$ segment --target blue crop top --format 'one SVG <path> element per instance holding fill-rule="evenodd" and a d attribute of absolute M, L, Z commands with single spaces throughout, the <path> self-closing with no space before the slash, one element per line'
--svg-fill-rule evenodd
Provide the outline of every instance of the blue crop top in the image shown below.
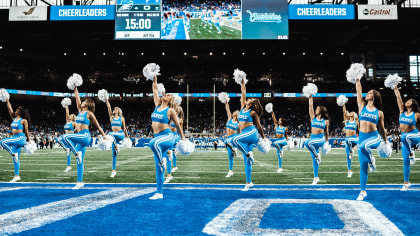
<path fill-rule="evenodd" d="M 356 121 L 350 122 L 352 121 L 347 121 L 345 125 L 345 130 L 350 130 L 357 131 L 357 125 Z"/>
<path fill-rule="evenodd" d="M 364 106 L 360 114 L 359 115 L 359 120 L 362 121 L 367 121 L 375 124 L 376 125 L 378 123 L 379 119 L 379 112 L 377 108 L 373 108 L 375 109 L 373 111 L 369 111 L 367 108 L 367 106 Z"/>
<path fill-rule="evenodd" d="M 241 110 L 238 116 L 239 123 L 240 122 L 253 122 L 253 119 L 250 113 L 251 113 L 251 110 L 245 111 L 245 108 L 241 109 Z"/>
<path fill-rule="evenodd" d="M 88 112 L 86 111 L 84 112 L 79 112 L 79 113 L 76 118 L 76 123 L 79 124 L 89 125 L 90 124 L 90 120 L 87 117 Z"/>
<path fill-rule="evenodd" d="M 227 122 L 226 127 L 227 128 L 228 128 L 234 131 L 237 131 L 238 129 L 238 122 L 234 122 L 233 119 L 231 119 Z"/>
<path fill-rule="evenodd" d="M 311 127 L 314 128 L 325 129 L 326 124 L 325 119 L 318 120 L 318 118 L 316 117 L 312 120 L 311 125 Z"/>
<path fill-rule="evenodd" d="M 170 121 L 167 113 L 168 113 L 169 106 L 164 109 L 160 111 L 159 110 L 160 106 L 158 106 L 158 108 L 157 106 L 151 116 L 152 122 L 156 122 L 165 124 L 169 124 L 169 120 Z"/>
<path fill-rule="evenodd" d="M 22 122 L 22 118 L 18 118 L 20 119 L 14 119 L 12 123 L 11 124 L 11 128 L 17 130 L 23 130 L 23 126 L 21 120 Z"/>
<path fill-rule="evenodd" d="M 415 112 L 411 112 L 411 114 L 409 115 L 406 114 L 406 112 L 404 112 L 400 115 L 399 119 L 399 123 L 404 125 L 413 126 L 415 127 L 416 125 Z"/>
<path fill-rule="evenodd" d="M 111 127 L 122 127 L 122 120 L 121 116 L 116 119 L 114 117 L 111 122 Z"/>
<path fill-rule="evenodd" d="M 64 129 L 64 130 L 69 131 L 74 131 L 73 122 L 69 122 L 65 124 Z"/>
<path fill-rule="evenodd" d="M 285 134 L 285 127 L 281 127 L 278 125 L 276 129 L 276 134 L 286 135 Z"/>

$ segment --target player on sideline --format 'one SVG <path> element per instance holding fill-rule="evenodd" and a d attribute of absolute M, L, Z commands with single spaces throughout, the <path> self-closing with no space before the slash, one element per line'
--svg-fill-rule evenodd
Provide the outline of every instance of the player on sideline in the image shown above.
<path fill-rule="evenodd" d="M 279 120 L 277 120 L 273 110 L 272 114 L 272 118 L 275 126 L 276 137 L 277 139 L 274 143 L 275 146 L 277 150 L 279 168 L 276 173 L 281 173 L 282 171 L 282 165 L 283 151 L 283 147 L 287 145 L 288 137 L 288 128 L 284 125 L 286 125 L 286 120 L 283 118 L 279 118 Z"/>
<path fill-rule="evenodd" d="M 184 22 L 188 33 L 190 30 L 190 25 L 191 13 L 187 12 L 185 14 L 184 20 L 186 21 Z"/>
<path fill-rule="evenodd" d="M 225 142 L 228 154 L 229 162 L 229 170 L 226 176 L 224 177 L 229 178 L 234 175 L 233 170 L 234 158 L 237 154 L 236 150 L 234 149 L 232 141 L 234 137 L 236 137 L 238 133 L 238 115 L 239 111 L 237 111 L 237 110 L 232 113 L 231 113 L 229 105 L 230 104 L 226 101 L 225 107 L 227 114 L 228 120 L 226 124 L 226 131 L 227 137 L 226 142 Z"/>
<path fill-rule="evenodd" d="M 238 116 L 239 126 L 241 133 L 232 139 L 234 144 L 243 154 L 245 168 L 246 180 L 246 184 L 243 191 L 248 191 L 250 187 L 253 187 L 254 185 L 251 178 L 252 174 L 252 166 L 254 161 L 253 152 L 253 148 L 258 142 L 258 132 L 263 139 L 266 139 L 260 122 L 260 118 L 264 112 L 260 102 L 258 99 L 246 99 L 246 90 L 245 81 L 246 80 L 242 79 L 241 90 L 241 108 L 240 112 Z"/>
<path fill-rule="evenodd" d="M 311 123 L 311 138 L 305 141 L 304 145 L 310 152 L 313 162 L 313 166 L 314 178 L 312 184 L 316 185 L 320 180 L 318 176 L 319 168 L 321 161 L 321 154 L 318 150 L 328 141 L 329 135 L 329 118 L 326 107 L 322 106 L 317 106 L 314 112 L 313 102 L 313 98 L 311 95 L 309 98 L 309 112 Z"/>
<path fill-rule="evenodd" d="M 366 188 L 368 177 L 368 168 L 370 172 L 374 172 L 376 168 L 375 159 L 372 154 L 372 149 L 376 149 L 380 145 L 381 137 L 385 141 L 387 140 L 384 125 L 384 115 L 382 111 L 382 101 L 381 94 L 375 90 L 371 90 L 366 94 L 365 102 L 363 99 L 360 79 L 356 80 L 357 100 L 359 112 L 359 120 L 360 124 L 358 148 L 358 154 L 360 166 L 360 181 L 361 191 L 357 199 L 358 200 L 363 200 L 367 195 Z"/>
<path fill-rule="evenodd" d="M 414 99 L 410 97 L 404 104 L 397 85 L 394 90 L 398 105 L 400 113 L 399 121 L 400 125 L 400 129 L 402 133 L 401 142 L 402 140 L 402 152 L 404 167 L 403 166 L 404 179 L 404 183 L 401 191 L 407 191 L 411 185 L 409 181 L 409 177 L 411 169 L 410 165 L 415 165 L 415 156 L 412 147 L 420 143 L 420 134 L 417 128 L 420 124 L 420 116 L 418 102 Z"/>
<path fill-rule="evenodd" d="M 215 26 L 218 32 L 216 33 L 220 34 L 222 33 L 220 25 L 221 25 L 222 21 L 222 11 L 217 11 L 215 16 L 214 23 Z"/>
<path fill-rule="evenodd" d="M 174 123 L 175 122 L 170 122 L 170 128 L 174 135 L 174 140 L 175 138 L 174 144 L 172 150 L 168 150 L 167 153 L 167 178 L 165 179 L 165 183 L 169 183 L 173 178 L 172 174 L 171 173 L 176 171 L 178 170 L 176 162 L 177 161 L 176 150 L 176 146 L 180 138 L 179 133 L 178 135 L 176 127 Z M 180 127 L 181 127 L 182 130 L 183 128 L 184 113 L 182 107 L 178 105 L 176 105 L 174 109 L 178 117 Z M 173 164 L 173 168 L 171 168 L 172 166 Z"/>
<path fill-rule="evenodd" d="M 14 175 L 13 179 L 9 182 L 13 183 L 21 180 L 19 173 L 20 165 L 19 159 L 21 152 L 21 148 L 25 145 L 25 141 L 30 141 L 29 133 L 28 132 L 28 128 L 31 124 L 30 116 L 28 111 L 25 107 L 19 106 L 14 112 L 10 102 L 8 98 L 6 101 L 9 114 L 12 120 L 11 126 L 13 137 L 6 138 L 0 141 L 0 146 L 8 152 L 13 157 L 14 167 Z"/>
<path fill-rule="evenodd" d="M 159 97 L 157 79 L 155 75 L 153 82 L 153 87 L 152 85 L 154 103 L 156 107 L 151 116 L 152 122 L 152 127 L 154 135 L 154 138 L 149 142 L 149 146 L 154 153 L 154 157 L 156 169 L 156 176 L 157 192 L 151 197 L 148 199 L 154 200 L 159 199 L 163 199 L 163 190 L 164 174 L 166 167 L 166 161 L 165 157 L 166 153 L 169 149 L 173 147 L 175 141 L 173 132 L 169 128 L 169 124 L 171 120 L 175 125 L 182 139 L 185 139 L 182 129 L 178 121 L 177 115 L 173 107 L 175 103 L 174 98 L 171 94 L 163 94 L 162 98 Z"/>
<path fill-rule="evenodd" d="M 69 114 L 69 109 L 67 105 L 65 109 L 66 111 L 66 123 L 64 126 L 64 130 L 65 134 L 72 133 L 74 133 L 76 125 L 75 120 L 76 120 L 76 116 L 73 114 Z M 63 136 L 61 136 L 55 141 L 66 151 L 67 159 L 67 166 L 64 172 L 68 172 L 72 169 L 71 166 L 71 153 L 69 148 L 63 141 Z"/>
<path fill-rule="evenodd" d="M 126 128 L 125 119 L 122 114 L 123 114 L 122 109 L 118 107 L 114 107 L 113 111 L 112 108 L 110 104 L 108 99 L 107 98 L 106 103 L 106 104 L 108 112 L 110 119 L 112 132 L 107 133 L 113 137 L 112 150 L 112 167 L 111 178 L 115 177 L 117 173 L 116 170 L 117 156 L 120 150 L 119 146 L 119 142 L 120 142 L 125 138 L 129 138 L 129 136 Z"/>
<path fill-rule="evenodd" d="M 345 143 L 346 156 L 347 160 L 348 173 L 347 178 L 351 178 L 353 173 L 351 170 L 351 165 L 353 154 L 354 154 L 353 147 L 358 144 L 357 130 L 359 130 L 358 116 L 356 112 L 347 112 L 345 104 L 343 106 L 343 117 L 345 125 L 345 132 L 346 136 Z"/>
<path fill-rule="evenodd" d="M 105 134 L 99 124 L 94 114 L 95 110 L 95 105 L 94 101 L 88 98 L 81 102 L 80 96 L 77 87 L 74 87 L 74 93 L 77 107 L 79 112 L 76 118 L 76 129 L 77 133 L 68 133 L 63 135 L 63 141 L 66 146 L 70 148 L 71 152 L 75 155 L 77 162 L 77 183 L 72 189 L 76 190 L 82 188 L 84 185 L 83 180 L 84 164 L 84 160 L 86 148 L 90 145 L 91 141 L 91 136 L 89 130 L 89 126 L 91 122 L 95 125 L 102 136 L 105 137 Z"/>

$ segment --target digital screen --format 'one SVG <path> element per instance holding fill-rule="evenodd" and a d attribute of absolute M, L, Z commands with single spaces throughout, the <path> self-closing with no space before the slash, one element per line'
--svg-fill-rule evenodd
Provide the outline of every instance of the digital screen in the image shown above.
<path fill-rule="evenodd" d="M 161 39 L 160 31 L 161 33 L 161 0 L 118 0 L 116 6 L 115 29 L 115 39 Z"/>

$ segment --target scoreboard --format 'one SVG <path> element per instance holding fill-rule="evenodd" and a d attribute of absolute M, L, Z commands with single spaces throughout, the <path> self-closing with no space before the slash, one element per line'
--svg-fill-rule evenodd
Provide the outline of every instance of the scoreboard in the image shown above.
<path fill-rule="evenodd" d="M 160 39 L 161 35 L 161 0 L 117 0 L 116 8 L 115 27 L 115 39 Z"/>

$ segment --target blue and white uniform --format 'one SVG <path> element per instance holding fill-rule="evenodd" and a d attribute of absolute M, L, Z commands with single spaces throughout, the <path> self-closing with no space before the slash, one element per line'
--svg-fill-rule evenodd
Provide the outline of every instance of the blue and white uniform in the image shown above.
<path fill-rule="evenodd" d="M 88 129 L 84 129 L 79 131 L 78 133 L 70 133 L 62 135 L 63 141 L 66 146 L 70 148 L 71 152 L 76 156 L 79 151 L 81 154 L 78 159 L 77 164 L 77 182 L 83 182 L 83 177 L 84 165 L 83 165 L 86 148 L 90 145 L 92 139 L 90 133 Z M 79 124 L 89 125 L 90 121 L 87 117 L 89 111 L 79 112 L 76 118 L 76 123 Z"/>
<path fill-rule="evenodd" d="M 419 129 L 415 129 L 409 132 L 402 132 L 401 140 L 402 142 L 402 153 L 404 165 L 404 180 L 405 182 L 409 182 L 409 177 L 411 169 L 409 156 L 412 152 L 412 147 L 420 143 L 420 134 L 418 130 Z M 415 112 L 411 112 L 410 114 L 406 114 L 406 112 L 404 112 L 399 116 L 399 121 L 400 125 L 407 125 L 416 128 L 416 125 Z"/>
<path fill-rule="evenodd" d="M 117 118 L 112 118 L 111 123 L 111 127 L 120 127 L 121 129 L 120 131 L 116 132 L 109 132 L 108 134 L 112 136 L 113 138 L 112 151 L 113 155 L 112 164 L 112 170 L 114 170 L 116 169 L 117 157 L 116 145 L 117 145 L 125 138 L 125 134 L 123 130 L 122 129 L 122 117 L 120 116 Z"/>
<path fill-rule="evenodd" d="M 279 168 L 282 168 L 282 155 L 283 147 L 287 145 L 287 141 L 285 137 L 286 131 L 286 127 L 280 127 L 280 125 L 278 125 L 276 129 L 276 134 L 284 135 L 283 136 L 283 137 L 279 139 L 278 139 L 274 142 L 275 148 L 276 146 L 278 159 Z"/>
<path fill-rule="evenodd" d="M 236 147 L 243 153 L 244 161 L 245 165 L 246 183 L 251 183 L 252 167 L 252 160 L 247 157 L 247 154 L 253 150 L 254 145 L 257 145 L 258 141 L 258 132 L 255 126 L 251 125 L 242 130 L 240 134 L 238 134 L 233 138 L 233 142 Z M 245 111 L 245 108 L 242 108 L 238 116 L 239 122 L 249 122 L 253 123 L 253 119 L 251 115 L 251 110 Z"/>
<path fill-rule="evenodd" d="M 177 158 L 175 150 L 176 146 L 180 139 L 180 137 L 177 131 L 177 130 L 173 131 L 172 132 L 174 136 L 174 144 L 172 148 L 172 161 L 170 160 L 169 159 L 167 155 L 164 156 L 167 158 L 167 173 L 170 174 L 171 174 L 172 170 L 171 166 L 173 165 L 174 168 L 177 167 L 177 162 L 176 164 Z M 175 124 L 172 121 L 169 125 L 174 128 L 176 128 Z"/>
<path fill-rule="evenodd" d="M 153 139 L 149 142 L 149 146 L 154 153 L 154 157 L 156 169 L 156 173 L 157 193 L 163 194 L 164 171 L 163 164 L 163 159 L 167 153 L 169 149 L 173 148 L 175 141 L 173 132 L 168 128 L 159 133 L 155 134 Z M 169 124 L 170 121 L 168 115 L 169 106 L 161 110 L 159 105 L 157 106 L 151 116 L 152 122 L 155 122 L 165 124 Z"/>
<path fill-rule="evenodd" d="M 233 140 L 233 138 L 237 136 L 238 127 L 239 123 L 238 121 L 233 121 L 233 119 L 230 119 L 226 124 L 226 128 L 227 128 L 236 132 L 235 133 L 227 137 L 226 141 L 225 142 L 228 154 L 229 162 L 229 170 L 231 171 L 233 170 L 234 158 L 232 147 L 234 147 Z"/>
<path fill-rule="evenodd" d="M 372 155 L 372 149 L 376 149 L 380 145 L 381 139 L 379 132 L 377 130 L 368 133 L 360 132 L 359 131 L 358 154 L 360 166 L 360 180 L 361 190 L 365 192 L 368 178 L 368 172 L 369 164 L 373 164 L 371 163 L 374 162 Z M 377 125 L 379 118 L 379 110 L 376 108 L 369 110 L 365 105 L 359 115 L 359 121 L 366 121 Z"/>
<path fill-rule="evenodd" d="M 317 178 L 318 176 L 319 169 L 319 165 L 316 159 L 319 153 L 319 148 L 323 146 L 325 142 L 324 132 L 317 134 L 311 134 L 311 138 L 305 141 L 304 145 L 310 152 L 313 162 L 313 167 L 314 177 Z M 311 128 L 318 128 L 324 130 L 325 130 L 326 126 L 326 122 L 323 118 L 320 120 L 316 117 L 312 120 L 311 124 Z"/>
<path fill-rule="evenodd" d="M 13 157 L 17 152 L 18 156 L 17 159 L 13 158 L 14 165 L 14 172 L 17 177 L 19 174 L 20 164 L 19 160 L 21 152 L 21 148 L 25 145 L 26 139 L 25 135 L 23 132 L 22 118 L 16 118 L 12 121 L 11 126 L 12 130 L 17 130 L 22 132 L 16 134 L 9 138 L 6 138 L 0 141 L 0 146 L 8 152 Z"/>
<path fill-rule="evenodd" d="M 358 141 L 358 139 L 357 135 L 352 135 L 354 136 L 350 136 L 346 137 L 345 142 L 345 146 L 347 162 L 347 166 L 349 171 L 351 170 L 351 153 L 354 146 L 357 145 Z M 345 126 L 345 130 L 351 130 L 357 132 L 357 123 L 354 119 L 354 121 L 346 121 Z"/>
<path fill-rule="evenodd" d="M 59 136 L 61 137 L 56 138 L 57 143 L 64 149 L 68 149 L 69 147 L 65 144 L 63 140 L 63 136 Z M 67 122 L 64 126 L 64 130 L 74 132 L 73 122 Z M 71 166 L 71 154 L 72 153 L 68 152 L 67 159 L 67 166 Z"/>

